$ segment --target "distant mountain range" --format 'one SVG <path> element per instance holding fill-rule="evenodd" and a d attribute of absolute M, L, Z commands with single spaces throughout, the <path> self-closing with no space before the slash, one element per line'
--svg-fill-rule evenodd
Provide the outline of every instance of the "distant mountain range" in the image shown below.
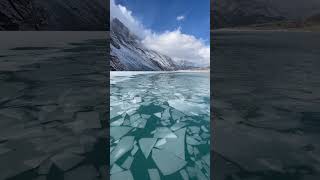
<path fill-rule="evenodd" d="M 211 18 L 213 22 L 211 24 L 213 29 L 229 27 L 234 27 L 246 25 L 263 23 L 268 22 L 281 20 L 285 19 L 269 4 L 265 3 L 258 0 L 215 0 L 211 2 Z"/>
<path fill-rule="evenodd" d="M 108 1 L 104 0 L 0 0 L 0 30 L 88 30 L 103 31 L 109 28 L 109 15 L 110 11 Z M 211 0 L 211 10 L 212 28 L 227 28 L 282 21 L 298 22 L 302 22 L 320 13 L 320 0 Z"/>
<path fill-rule="evenodd" d="M 109 17 L 108 6 L 109 6 L 106 0 L 0 0 L 0 30 L 83 30 L 81 31 L 87 30 L 102 31 L 106 30 L 109 25 L 107 24 Z"/>
<path fill-rule="evenodd" d="M 111 40 L 110 38 L 111 48 L 111 63 L 110 61 L 111 70 L 116 71 L 169 71 L 178 70 L 193 69 L 197 67 L 193 64 L 186 61 L 175 61 L 171 58 L 154 50 L 151 50 L 147 48 L 142 44 L 140 39 L 127 28 L 121 21 L 115 18 L 111 21 L 110 32 Z"/>

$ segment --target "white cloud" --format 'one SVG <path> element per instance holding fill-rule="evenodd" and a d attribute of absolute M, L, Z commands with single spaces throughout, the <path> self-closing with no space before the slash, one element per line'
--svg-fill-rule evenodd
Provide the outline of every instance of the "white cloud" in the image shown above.
<path fill-rule="evenodd" d="M 199 65 L 209 65 L 210 59 L 210 47 L 204 43 L 201 39 L 198 39 L 194 36 L 182 33 L 180 28 L 172 31 L 166 31 L 162 33 L 156 33 L 151 30 L 144 27 L 143 24 L 132 15 L 132 11 L 121 5 L 116 5 L 114 1 L 115 0 L 111 0 L 110 11 L 111 9 L 111 19 L 117 18 L 123 23 L 135 34 L 139 36 L 143 39 L 142 42 L 146 47 L 167 55 L 177 61 L 181 60 L 185 60 Z M 179 16 L 176 18 L 182 20 L 186 17 L 182 16 Z"/>
<path fill-rule="evenodd" d="M 185 16 L 181 15 L 182 16 L 177 16 L 176 19 L 177 21 L 181 21 L 185 19 Z"/>
<path fill-rule="evenodd" d="M 171 57 L 176 61 L 185 60 L 200 65 L 208 65 L 210 61 L 210 47 L 205 45 L 202 41 L 198 39 L 191 35 L 183 34 L 180 29 L 172 31 L 168 31 L 161 34 L 153 34 L 147 37 L 142 41 L 145 45 L 147 47 L 151 49 L 156 50 Z"/>

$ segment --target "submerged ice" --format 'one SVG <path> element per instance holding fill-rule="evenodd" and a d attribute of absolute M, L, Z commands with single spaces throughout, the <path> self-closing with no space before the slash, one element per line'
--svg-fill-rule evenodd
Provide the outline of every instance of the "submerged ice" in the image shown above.
<path fill-rule="evenodd" d="M 210 119 L 209 115 L 210 111 L 209 85 L 209 73 L 198 72 L 196 73 L 169 72 L 167 73 L 134 74 L 127 78 L 121 76 L 121 80 L 116 80 L 117 76 L 110 76 L 113 78 L 111 86 L 110 109 L 110 164 L 111 170 L 110 175 L 113 180 L 131 179 L 134 180 L 168 180 L 173 178 L 178 180 L 193 179 L 210 180 Z"/>

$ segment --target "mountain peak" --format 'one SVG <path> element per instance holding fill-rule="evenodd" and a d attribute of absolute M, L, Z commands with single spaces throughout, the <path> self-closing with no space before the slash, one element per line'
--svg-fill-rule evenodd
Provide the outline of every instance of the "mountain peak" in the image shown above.
<path fill-rule="evenodd" d="M 129 28 L 124 25 L 119 19 L 113 18 L 110 25 L 111 33 L 111 70 L 124 70 L 139 71 L 137 70 L 144 71 L 151 71 L 155 70 L 159 71 L 166 70 L 166 71 L 171 70 L 176 70 L 177 67 L 173 60 L 169 57 L 153 50 L 148 49 L 143 45 L 141 41 L 136 35 L 131 32 Z"/>

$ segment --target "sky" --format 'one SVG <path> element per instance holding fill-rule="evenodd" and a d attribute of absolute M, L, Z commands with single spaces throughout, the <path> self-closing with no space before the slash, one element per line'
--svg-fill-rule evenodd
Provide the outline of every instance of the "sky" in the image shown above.
<path fill-rule="evenodd" d="M 200 65 L 208 65 L 210 61 L 210 0 L 111 0 L 110 3 L 111 18 L 117 18 L 125 24 L 131 31 L 142 39 L 142 42 L 147 48 L 155 50 L 171 57 L 176 61 L 185 60 Z"/>

